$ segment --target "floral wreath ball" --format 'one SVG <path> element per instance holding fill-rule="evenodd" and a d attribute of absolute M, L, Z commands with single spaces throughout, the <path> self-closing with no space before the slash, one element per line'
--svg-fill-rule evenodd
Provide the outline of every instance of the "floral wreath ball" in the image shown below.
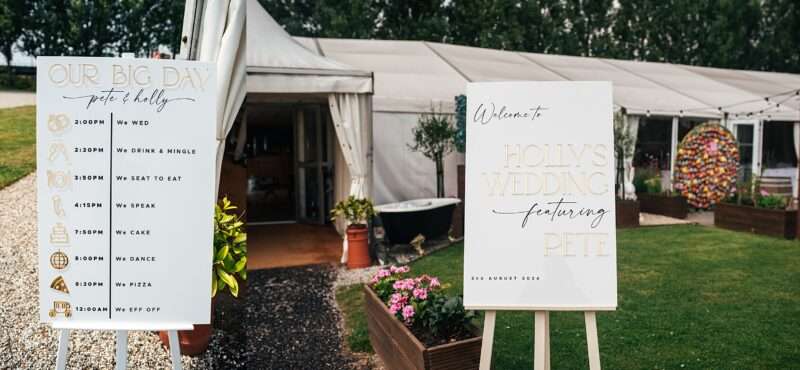
<path fill-rule="evenodd" d="M 693 207 L 706 209 L 730 195 L 735 186 L 739 157 L 738 146 L 736 140 L 730 131 L 716 123 L 704 123 L 691 130 L 680 143 L 676 160 L 675 189 L 687 198 L 688 203 Z"/>

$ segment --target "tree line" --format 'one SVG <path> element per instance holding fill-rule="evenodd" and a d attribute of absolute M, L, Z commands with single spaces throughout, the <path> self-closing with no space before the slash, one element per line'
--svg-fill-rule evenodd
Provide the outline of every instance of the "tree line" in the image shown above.
<path fill-rule="evenodd" d="M 30 55 L 118 56 L 124 52 L 131 52 L 143 57 L 163 44 L 176 52 L 179 47 L 184 5 L 184 0 L 0 0 L 0 51 L 10 63 L 13 45 Z"/>
<path fill-rule="evenodd" d="M 792 72 L 800 72 L 800 1 L 794 0 L 351 0 L 259 0 L 275 19 L 295 36 L 421 40 L 500 49 L 569 55 L 591 56 L 746 69 Z"/>
<path fill-rule="evenodd" d="M 772 71 L 800 72 L 800 1 L 794 0 L 348 0 L 258 0 L 291 34 L 299 36 L 422 40 L 501 49 L 570 55 L 593 56 Z M 12 57 L 11 48 L 15 44 L 30 55 L 60 55 L 115 56 L 128 51 L 143 56 L 163 44 L 175 51 L 179 49 L 184 0 L 0 0 L 0 51 L 8 60 Z"/>

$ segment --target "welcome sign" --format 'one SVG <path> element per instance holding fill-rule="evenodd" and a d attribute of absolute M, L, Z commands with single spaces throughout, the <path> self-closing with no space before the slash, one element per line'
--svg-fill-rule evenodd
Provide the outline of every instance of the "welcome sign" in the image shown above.
<path fill-rule="evenodd" d="M 132 323 L 209 323 L 213 226 L 216 98 L 215 66 L 209 63 L 109 58 L 39 57 L 37 61 L 37 168 L 40 320 L 44 322 L 64 321 L 89 327 L 125 328 Z"/>
<path fill-rule="evenodd" d="M 467 88 L 466 219 L 464 278 L 464 305 L 471 309 L 493 310 L 512 309 L 539 310 L 612 310 L 617 306 L 612 89 L 609 82 L 498 82 L 494 83 L 470 83 Z"/>

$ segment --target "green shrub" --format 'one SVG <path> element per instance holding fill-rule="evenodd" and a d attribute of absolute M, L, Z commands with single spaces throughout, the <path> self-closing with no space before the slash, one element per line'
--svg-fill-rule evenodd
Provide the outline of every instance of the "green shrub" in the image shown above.
<path fill-rule="evenodd" d="M 247 246 L 247 237 L 241 217 L 226 212 L 237 209 L 225 196 L 215 207 L 214 225 L 215 225 L 213 252 L 212 298 L 220 291 L 224 291 L 227 286 L 232 296 L 238 297 L 239 287 L 239 280 L 246 280 Z"/>
<path fill-rule="evenodd" d="M 662 191 L 661 182 L 661 178 L 659 177 L 653 177 L 644 181 L 644 185 L 647 193 L 652 194 L 660 194 Z"/>
<path fill-rule="evenodd" d="M 788 203 L 786 197 L 778 195 L 764 195 L 758 197 L 756 203 L 757 207 L 761 208 L 772 209 L 785 209 Z"/>

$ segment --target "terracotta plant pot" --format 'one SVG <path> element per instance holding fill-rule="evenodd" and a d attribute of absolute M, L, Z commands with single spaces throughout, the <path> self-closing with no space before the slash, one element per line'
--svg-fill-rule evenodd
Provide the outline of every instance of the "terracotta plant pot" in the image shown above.
<path fill-rule="evenodd" d="M 351 225 L 347 227 L 348 255 L 347 266 L 349 269 L 369 267 L 372 264 L 369 252 L 368 233 L 367 227 L 364 225 Z"/>
<path fill-rule="evenodd" d="M 195 325 L 193 330 L 182 330 L 178 331 L 178 337 L 182 356 L 183 355 L 196 356 L 206 351 L 209 345 L 213 329 L 212 325 L 208 324 L 201 325 Z M 168 334 L 166 331 L 159 331 L 159 337 L 167 349 L 170 349 Z"/>
<path fill-rule="evenodd" d="M 195 356 L 201 354 L 207 350 L 213 331 L 213 319 L 216 297 L 211 299 L 211 313 L 212 317 L 211 324 L 194 325 L 194 330 L 178 330 L 178 337 L 181 353 L 183 355 Z M 163 345 L 169 350 L 170 346 L 169 344 L 168 331 L 159 331 L 159 337 Z"/>

